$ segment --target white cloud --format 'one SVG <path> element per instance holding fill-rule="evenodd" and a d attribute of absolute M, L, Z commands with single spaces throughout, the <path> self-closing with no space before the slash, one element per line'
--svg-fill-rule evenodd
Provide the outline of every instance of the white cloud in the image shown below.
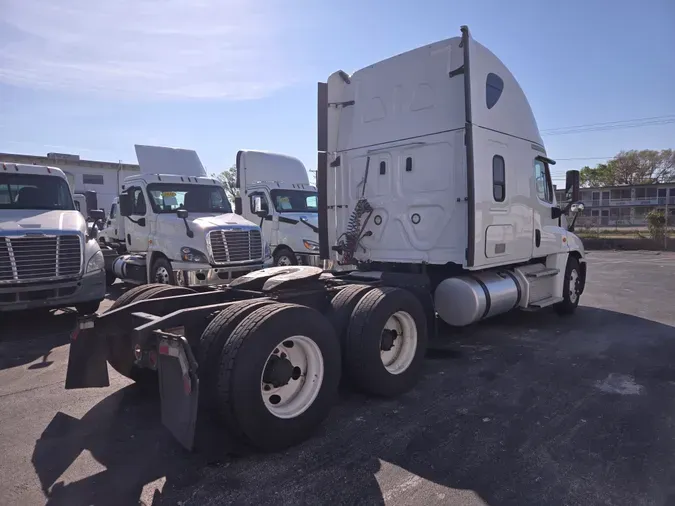
<path fill-rule="evenodd" d="M 0 0 L 0 83 L 40 89 L 56 89 L 140 98 L 214 98 L 239 100 L 263 97 L 291 83 L 293 73 L 286 69 L 293 56 L 284 53 L 284 6 L 273 1 L 232 0 Z"/>

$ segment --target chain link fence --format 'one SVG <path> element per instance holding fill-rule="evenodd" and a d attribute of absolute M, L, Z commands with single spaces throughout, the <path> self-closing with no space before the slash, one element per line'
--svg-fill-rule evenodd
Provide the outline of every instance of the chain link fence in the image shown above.
<path fill-rule="evenodd" d="M 575 233 L 585 240 L 593 240 L 590 244 L 599 244 L 599 240 L 607 247 L 613 247 L 630 249 L 675 250 L 675 213 L 669 209 L 668 213 L 663 212 L 663 221 L 659 226 L 650 228 L 647 214 L 640 213 L 636 216 L 613 216 L 608 213 L 604 216 L 578 216 L 575 226 Z"/>

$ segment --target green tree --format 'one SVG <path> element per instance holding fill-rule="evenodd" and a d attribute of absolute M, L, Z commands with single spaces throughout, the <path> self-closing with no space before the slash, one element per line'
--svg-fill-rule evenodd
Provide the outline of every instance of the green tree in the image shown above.
<path fill-rule="evenodd" d="M 648 229 L 651 237 L 655 240 L 659 241 L 663 240 L 667 229 L 666 217 L 663 210 L 651 210 L 646 216 L 648 224 Z"/>
<path fill-rule="evenodd" d="M 221 183 L 229 200 L 233 203 L 235 198 L 239 196 L 239 190 L 236 185 L 236 165 L 234 165 L 217 175 L 213 174 L 211 177 L 218 179 Z"/>
<path fill-rule="evenodd" d="M 671 149 L 661 150 L 640 150 L 622 151 L 606 163 L 602 163 L 593 168 L 586 166 L 580 170 L 581 185 L 586 186 L 603 186 L 662 183 L 675 181 L 675 151 Z"/>

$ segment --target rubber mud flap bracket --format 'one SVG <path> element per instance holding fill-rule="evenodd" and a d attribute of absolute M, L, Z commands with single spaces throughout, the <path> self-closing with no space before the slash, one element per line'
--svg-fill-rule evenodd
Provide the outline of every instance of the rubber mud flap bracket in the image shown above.
<path fill-rule="evenodd" d="M 96 332 L 96 315 L 79 318 L 71 335 L 65 387 L 68 390 L 73 389 L 99 387 L 106 387 L 110 385 L 107 364 L 107 345 L 105 335 Z"/>
<path fill-rule="evenodd" d="M 184 447 L 190 452 L 193 448 L 196 422 L 198 407 L 199 381 L 196 372 L 196 362 L 193 356 L 186 338 L 182 336 L 162 337 L 159 342 L 158 351 L 158 368 L 162 423 L 180 443 Z"/>

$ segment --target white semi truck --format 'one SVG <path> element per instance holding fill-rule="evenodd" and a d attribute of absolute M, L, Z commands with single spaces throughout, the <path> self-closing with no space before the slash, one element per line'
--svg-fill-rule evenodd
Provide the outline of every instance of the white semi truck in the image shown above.
<path fill-rule="evenodd" d="M 235 211 L 248 220 L 259 223 L 264 237 L 269 243 L 275 265 L 285 266 L 292 265 L 319 265 L 318 216 L 317 189 L 310 184 L 306 168 L 299 159 L 281 154 L 249 150 L 238 151 L 236 160 L 237 184 L 241 196 L 235 200 Z M 260 201 L 262 217 L 253 209 L 256 198 Z"/>
<path fill-rule="evenodd" d="M 568 219 L 578 201 L 579 172 L 567 172 L 567 203 L 556 203 L 549 167 L 554 163 L 547 155 L 528 101 L 515 78 L 494 54 L 471 38 L 467 27 L 462 27 L 460 36 L 427 45 L 374 64 L 350 75 L 340 70 L 318 85 L 318 217 L 320 257 L 340 269 L 323 270 L 310 266 L 283 266 L 260 270 L 234 280 L 228 287 L 174 295 L 169 287 L 150 285 L 130 290 L 108 313 L 80 319 L 71 347 L 66 388 L 106 386 L 109 382 L 105 358 L 120 372 L 139 381 L 159 380 L 163 423 L 185 447 L 192 448 L 198 401 L 214 411 L 226 430 L 259 449 L 275 451 L 305 440 L 326 417 L 336 399 L 341 375 L 348 376 L 351 385 L 371 395 L 393 397 L 415 387 L 421 372 L 429 338 L 437 338 L 437 318 L 459 328 L 510 310 L 537 310 L 550 307 L 562 314 L 574 313 L 585 287 L 586 265 L 583 246 Z M 254 212 L 262 209 L 262 197 L 253 197 Z"/>
<path fill-rule="evenodd" d="M 106 226 L 102 231 L 99 239 L 104 249 L 109 284 L 117 279 L 134 284 L 157 283 L 193 287 L 226 284 L 236 277 L 261 268 L 268 259 L 271 264 L 269 248 L 263 239 L 259 227 L 234 213 L 219 181 L 206 177 L 204 169 L 195 151 L 164 147 L 135 145 L 141 173 L 124 178 L 121 195 L 114 200 Z"/>
<path fill-rule="evenodd" d="M 74 307 L 81 313 L 95 313 L 106 294 L 104 259 L 97 241 L 95 225 L 89 228 L 83 215 L 76 209 L 67 179 L 63 171 L 54 167 L 8 163 L 2 163 L 0 170 L 0 312 L 30 309 L 53 309 Z M 89 214 L 94 218 L 103 218 L 103 210 L 91 210 Z"/>

